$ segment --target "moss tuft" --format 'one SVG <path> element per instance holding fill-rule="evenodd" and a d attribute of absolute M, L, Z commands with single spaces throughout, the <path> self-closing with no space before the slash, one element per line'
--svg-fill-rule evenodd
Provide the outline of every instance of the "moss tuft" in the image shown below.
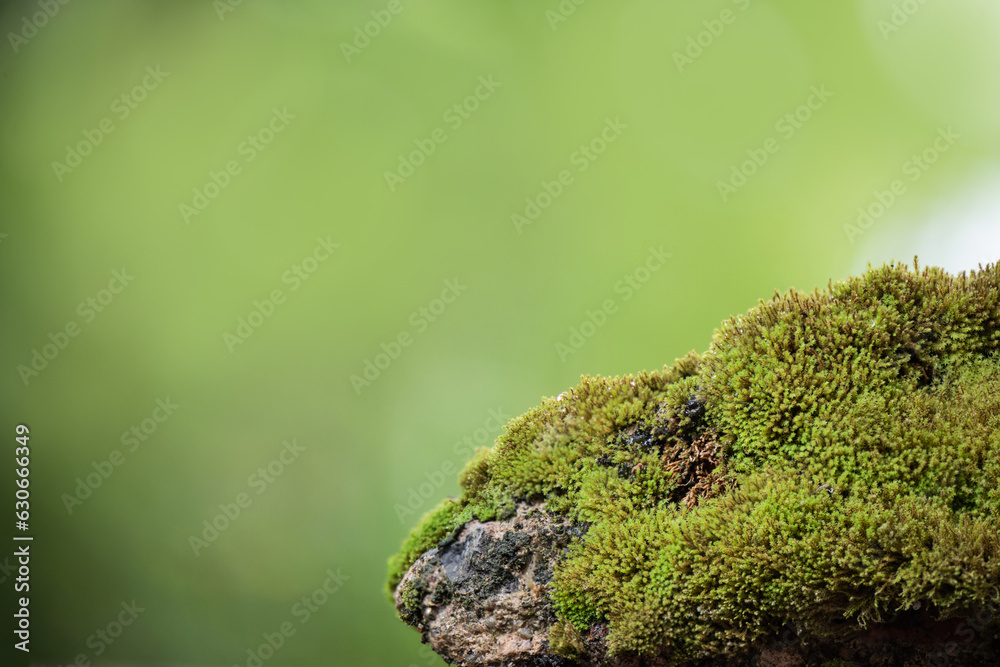
<path fill-rule="evenodd" d="M 572 660 L 586 655 L 586 647 L 583 638 L 573 624 L 568 622 L 556 622 L 549 630 L 549 643 L 553 653 Z"/>
<path fill-rule="evenodd" d="M 668 653 L 675 662 L 746 653 L 789 623 L 821 638 L 843 637 L 923 606 L 938 620 L 980 609 L 1000 597 L 1000 269 L 997 265 L 959 276 L 916 266 L 888 265 L 811 294 L 790 291 L 722 324 L 705 355 L 690 354 L 665 369 L 612 378 L 582 377 L 580 384 L 511 421 L 493 449 L 479 453 L 461 474 L 462 498 L 444 503 L 421 522 L 390 565 L 389 591 L 418 556 L 474 516 L 484 521 L 510 511 L 513 504 L 545 500 L 548 509 L 590 526 L 555 567 L 550 591 L 560 622 L 551 631 L 552 648 L 568 656 L 580 634 L 596 623 L 607 623 L 610 652 Z"/>

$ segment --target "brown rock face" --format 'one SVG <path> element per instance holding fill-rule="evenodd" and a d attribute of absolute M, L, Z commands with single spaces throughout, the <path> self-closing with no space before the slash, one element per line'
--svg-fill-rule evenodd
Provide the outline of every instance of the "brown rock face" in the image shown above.
<path fill-rule="evenodd" d="M 395 591 L 396 607 L 402 619 L 417 628 L 432 648 L 450 664 L 483 667 L 662 667 L 679 664 L 685 667 L 995 667 L 1000 666 L 1000 609 L 983 610 L 966 618 L 935 621 L 927 610 L 907 612 L 892 624 L 873 625 L 835 640 L 811 637 L 789 625 L 782 634 L 755 648 L 749 655 L 705 658 L 688 662 L 671 662 L 667 646 L 661 656 L 606 656 L 607 625 L 599 622 L 581 634 L 567 630 L 557 620 L 548 594 L 552 573 L 572 539 L 584 535 L 587 529 L 545 512 L 542 505 L 520 505 L 515 515 L 494 522 L 471 521 L 435 548 L 424 553 L 409 570 Z M 552 636 L 569 636 L 559 652 L 573 656 L 558 655 L 549 642 Z"/>
<path fill-rule="evenodd" d="M 548 632 L 556 620 L 547 592 L 553 566 L 572 537 L 581 535 L 584 531 L 554 519 L 539 507 L 520 506 L 516 515 L 501 521 L 469 522 L 448 542 L 423 554 L 404 576 L 395 593 L 397 609 L 404 620 L 418 628 L 434 650 L 452 664 L 483 666 L 560 666 L 574 663 L 549 652 Z"/>

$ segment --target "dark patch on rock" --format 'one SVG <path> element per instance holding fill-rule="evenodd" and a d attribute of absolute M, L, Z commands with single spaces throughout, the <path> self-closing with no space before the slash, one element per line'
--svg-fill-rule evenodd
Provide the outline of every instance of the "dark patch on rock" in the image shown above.
<path fill-rule="evenodd" d="M 504 534 L 500 540 L 493 539 L 487 532 L 474 532 L 469 539 L 455 542 L 442 552 L 439 558 L 448 580 L 458 589 L 471 588 L 488 597 L 500 593 L 510 593 L 517 588 L 517 576 L 527 565 L 529 558 L 528 548 L 532 539 L 523 532 L 513 530 Z"/>
<path fill-rule="evenodd" d="M 423 554 L 408 571 L 394 593 L 401 619 L 421 630 L 424 639 L 446 660 L 455 664 L 506 667 L 534 666 L 569 667 L 575 663 L 549 651 L 548 630 L 557 620 L 548 593 L 553 569 L 572 540 L 585 534 L 587 527 L 571 524 L 563 517 L 541 511 L 536 507 L 520 505 L 510 521 L 472 521 L 465 525 L 454 538 Z"/>
<path fill-rule="evenodd" d="M 624 445 L 628 448 L 638 448 L 643 451 L 655 450 L 661 452 L 670 439 L 671 434 L 668 428 L 664 425 L 658 425 L 650 427 L 634 427 L 626 431 L 624 437 Z"/>

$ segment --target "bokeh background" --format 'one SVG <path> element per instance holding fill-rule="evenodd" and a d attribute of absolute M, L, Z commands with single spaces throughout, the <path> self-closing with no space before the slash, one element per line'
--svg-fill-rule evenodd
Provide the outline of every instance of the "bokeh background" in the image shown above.
<path fill-rule="evenodd" d="M 4 446 L 13 448 L 15 423 L 30 425 L 32 449 L 31 661 L 36 664 L 227 665 L 265 665 L 437 665 L 381 595 L 387 560 L 422 513 L 458 489 L 455 473 L 471 449 L 498 436 L 497 416 L 513 417 L 591 374 L 612 375 L 658 367 L 693 349 L 704 351 L 719 322 L 790 286 L 809 291 L 891 259 L 967 270 L 1000 257 L 1000 6 L 989 0 L 860 0 L 837 3 L 753 0 L 497 1 L 93 1 L 35 0 L 2 6 L 0 53 L 0 384 Z M 11 649 L 12 546 L 0 548 L 5 650 Z M 12 456 L 0 484 L 3 511 L 13 513 Z M 276 651 L 258 649 L 284 625 L 295 630 Z M 123 629 L 115 621 L 132 601 L 143 610 Z M 229 524 L 219 516 L 241 497 L 249 502 Z"/>

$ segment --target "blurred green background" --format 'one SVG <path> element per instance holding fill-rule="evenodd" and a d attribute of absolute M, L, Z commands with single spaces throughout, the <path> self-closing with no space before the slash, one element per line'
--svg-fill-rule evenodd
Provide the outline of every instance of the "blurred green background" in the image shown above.
<path fill-rule="evenodd" d="M 0 15 L 0 242 L 3 434 L 12 448 L 15 423 L 30 425 L 32 449 L 32 662 L 42 664 L 251 665 L 306 665 L 439 665 L 381 595 L 386 562 L 421 514 L 458 489 L 455 473 L 471 447 L 497 437 L 496 414 L 511 418 L 591 374 L 613 375 L 658 367 L 709 343 L 715 326 L 780 289 L 813 289 L 893 258 L 965 270 L 999 256 L 1000 6 L 983 0 L 804 3 L 791 0 L 422 2 L 217 1 L 173 2 L 36 0 L 6 4 Z M 14 577 L 7 564 L 0 574 L 8 625 Z M 3 507 L 13 508 L 12 472 L 0 472 Z M 114 625 L 131 601 L 144 610 L 123 629 Z"/>

